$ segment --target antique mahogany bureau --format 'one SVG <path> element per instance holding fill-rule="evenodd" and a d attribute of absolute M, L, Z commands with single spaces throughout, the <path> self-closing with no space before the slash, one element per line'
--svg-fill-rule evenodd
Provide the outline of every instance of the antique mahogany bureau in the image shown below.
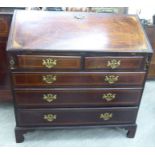
<path fill-rule="evenodd" d="M 137 16 L 123 15 L 117 15 L 90 13 L 57 12 L 23 11 L 16 11 L 14 14 L 7 46 L 8 58 L 10 66 L 10 73 L 14 102 L 16 121 L 16 126 L 15 130 L 16 142 L 22 142 L 24 139 L 24 133 L 38 129 L 50 129 L 78 127 L 95 127 L 99 126 L 110 127 L 119 127 L 128 130 L 127 137 L 134 137 L 136 130 L 136 119 L 144 86 L 148 68 L 152 53 L 151 47 L 147 39 Z"/>

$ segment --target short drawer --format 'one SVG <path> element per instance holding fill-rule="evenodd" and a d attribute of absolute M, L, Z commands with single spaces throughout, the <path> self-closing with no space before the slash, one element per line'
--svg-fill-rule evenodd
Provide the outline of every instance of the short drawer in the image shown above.
<path fill-rule="evenodd" d="M 104 57 L 100 56 L 102 57 L 85 57 L 85 68 L 88 69 L 111 69 L 115 70 L 116 69 L 120 70 L 129 69 L 142 69 L 142 66 L 144 69 L 143 65 L 144 67 L 144 57 L 142 56 L 135 56 L 129 57 L 131 56 L 125 57 L 126 56 L 122 57 L 117 57 L 119 56 L 113 57 Z"/>
<path fill-rule="evenodd" d="M 30 68 L 35 69 L 80 69 L 81 65 L 81 60 L 80 56 L 62 56 L 46 55 L 17 55 L 16 60 L 17 58 L 17 63 L 14 68 L 17 68 L 32 69 Z"/>
<path fill-rule="evenodd" d="M 109 87 L 116 86 L 142 86 L 144 80 L 145 74 L 145 72 L 50 72 L 39 72 L 41 73 L 35 72 L 36 73 L 28 72 L 14 72 L 12 76 L 13 78 L 13 82 L 15 87 L 44 87 L 42 86 L 55 87 L 75 87 L 83 87 L 88 86 L 93 87 L 101 87 L 105 86 Z"/>
<path fill-rule="evenodd" d="M 134 106 L 139 104 L 140 96 L 141 98 L 141 93 L 142 89 L 132 89 L 116 88 L 110 89 L 112 88 L 106 89 L 103 88 L 77 89 L 68 88 L 64 89 L 60 88 L 50 89 L 30 90 L 16 90 L 15 92 L 16 104 L 20 107 L 35 107 L 33 108 L 46 107 L 89 107 L 118 106 L 127 106 L 132 105 Z"/>
<path fill-rule="evenodd" d="M 118 108 L 69 108 L 49 109 L 18 109 L 17 112 L 17 118 L 18 126 L 54 126 L 59 125 L 57 126 L 70 125 L 94 125 L 111 124 L 134 123 L 136 118 L 138 108 L 136 107 L 131 107 L 125 108 L 120 107 Z"/>

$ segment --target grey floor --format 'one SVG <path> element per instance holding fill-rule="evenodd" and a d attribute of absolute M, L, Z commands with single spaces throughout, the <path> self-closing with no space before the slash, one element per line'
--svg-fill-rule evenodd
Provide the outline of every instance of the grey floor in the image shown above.
<path fill-rule="evenodd" d="M 126 130 L 113 128 L 113 129 L 102 128 L 88 129 L 83 129 L 61 130 L 39 131 L 32 132 L 25 135 L 25 141 L 16 145 L 14 135 L 14 128 L 15 124 L 13 106 L 7 103 L 3 104 L 4 103 L 0 104 L 0 146 L 38 146 L 42 147 L 53 146 L 57 147 L 62 146 L 75 146 L 73 147 L 80 146 L 82 147 L 87 146 L 97 146 L 118 147 L 139 146 L 143 147 L 148 146 L 155 146 L 155 81 L 150 81 L 146 83 L 144 93 L 142 99 L 137 121 L 138 126 L 137 131 L 135 138 L 131 139 L 125 136 Z"/>

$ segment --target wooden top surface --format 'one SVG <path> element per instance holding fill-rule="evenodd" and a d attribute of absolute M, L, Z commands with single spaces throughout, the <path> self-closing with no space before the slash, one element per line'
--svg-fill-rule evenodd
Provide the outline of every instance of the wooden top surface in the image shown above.
<path fill-rule="evenodd" d="M 8 51 L 21 50 L 36 50 L 41 51 L 45 50 L 49 51 L 86 51 L 109 52 L 107 51 L 114 52 L 151 52 L 150 46 L 146 38 L 142 28 L 137 17 L 136 16 L 122 15 L 117 15 L 97 13 L 81 13 L 65 12 L 31 11 L 16 11 L 13 18 L 7 49 Z"/>

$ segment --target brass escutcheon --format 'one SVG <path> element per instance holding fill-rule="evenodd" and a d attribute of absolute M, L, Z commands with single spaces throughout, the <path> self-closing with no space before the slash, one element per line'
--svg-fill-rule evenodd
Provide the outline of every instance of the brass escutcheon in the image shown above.
<path fill-rule="evenodd" d="M 42 80 L 48 84 L 52 84 L 55 80 L 56 82 L 56 75 L 44 75 L 43 77 L 42 75 Z"/>
<path fill-rule="evenodd" d="M 53 114 L 45 114 L 43 118 L 49 122 L 51 122 L 55 120 L 56 120 L 56 118 L 57 116 Z"/>
<path fill-rule="evenodd" d="M 111 113 L 105 112 L 107 113 L 104 113 L 100 114 L 100 118 L 106 121 L 107 120 L 111 119 L 113 116 L 113 114 Z"/>
<path fill-rule="evenodd" d="M 109 84 L 113 84 L 118 81 L 119 76 L 111 75 L 106 75 L 105 77 L 105 81 L 109 83 Z"/>
<path fill-rule="evenodd" d="M 107 64 L 107 67 L 112 67 L 110 68 L 114 69 L 120 66 L 121 62 L 120 60 L 112 59 L 113 60 L 109 60 Z"/>
<path fill-rule="evenodd" d="M 48 58 L 46 59 L 42 59 L 42 65 L 50 69 L 51 68 L 52 68 L 57 64 L 57 60 L 56 59 Z"/>
<path fill-rule="evenodd" d="M 10 65 L 10 69 L 14 69 L 15 62 L 13 57 L 10 57 L 10 62 L 9 60 Z"/>
<path fill-rule="evenodd" d="M 102 99 L 104 99 L 108 102 L 113 100 L 114 98 L 115 100 L 116 94 L 108 93 L 107 94 L 103 94 L 102 97 Z"/>
<path fill-rule="evenodd" d="M 44 100 L 50 103 L 55 100 L 57 99 L 57 95 L 55 94 L 43 94 L 43 100 Z"/>

